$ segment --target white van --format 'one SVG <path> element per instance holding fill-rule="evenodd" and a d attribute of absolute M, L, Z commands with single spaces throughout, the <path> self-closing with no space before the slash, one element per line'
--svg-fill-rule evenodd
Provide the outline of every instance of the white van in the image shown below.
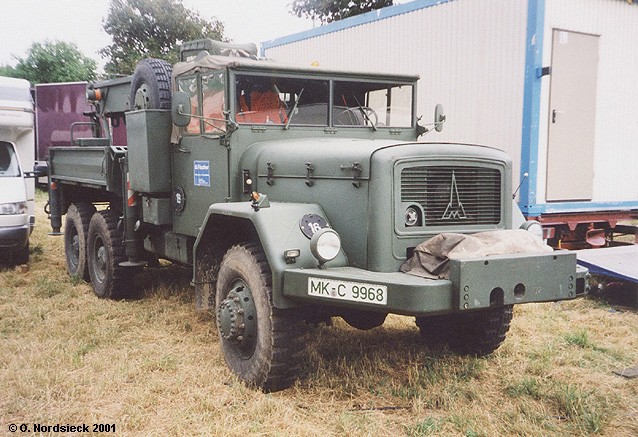
<path fill-rule="evenodd" d="M 29 258 L 29 236 L 35 224 L 35 183 L 33 171 L 35 155 L 33 102 L 28 80 L 0 77 L 0 257 L 11 260 L 15 264 L 26 264 Z M 25 174 L 26 169 L 30 172 L 29 177 Z"/>

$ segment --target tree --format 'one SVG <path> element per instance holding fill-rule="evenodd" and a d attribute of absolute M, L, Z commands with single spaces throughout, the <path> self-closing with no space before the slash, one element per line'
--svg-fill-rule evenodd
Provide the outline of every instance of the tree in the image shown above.
<path fill-rule="evenodd" d="M 224 25 L 218 20 L 208 21 L 184 7 L 181 0 L 111 0 L 108 15 L 104 22 L 104 30 L 112 37 L 113 43 L 100 51 L 108 60 L 105 66 L 105 72 L 113 74 L 132 74 L 139 59 L 153 57 L 163 59 L 172 64 L 178 61 L 179 45 L 185 41 L 206 38 L 223 40 Z"/>
<path fill-rule="evenodd" d="M 86 81 L 95 80 L 97 65 L 96 61 L 82 54 L 75 44 L 58 41 L 42 43 L 33 43 L 28 51 L 25 58 L 16 58 L 18 62 L 14 68 L 7 65 L 0 67 L 0 75 L 26 79 L 33 84 L 44 83 Z"/>
<path fill-rule="evenodd" d="M 328 23 L 364 13 L 374 10 L 393 5 L 393 0 L 294 0 L 291 4 L 292 8 L 292 13 L 300 17 L 306 17 L 314 20 L 317 19 L 323 24 Z"/>

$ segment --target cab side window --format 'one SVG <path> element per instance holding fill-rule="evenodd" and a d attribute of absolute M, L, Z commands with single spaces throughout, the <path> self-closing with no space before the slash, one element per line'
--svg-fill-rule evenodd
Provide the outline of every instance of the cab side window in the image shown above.
<path fill-rule="evenodd" d="M 204 133 L 220 134 L 226 132 L 226 121 L 224 115 L 225 108 L 224 95 L 224 77 L 222 72 L 216 72 L 211 74 L 202 75 L 201 80 L 203 96 L 202 103 L 202 114 L 204 118 Z"/>
<path fill-rule="evenodd" d="M 177 83 L 179 91 L 185 92 L 189 94 L 191 102 L 191 114 L 197 116 L 201 116 L 199 101 L 199 93 L 197 77 L 187 77 L 178 79 Z M 201 134 L 200 119 L 196 117 L 191 117 L 191 120 L 189 124 L 185 129 L 187 134 Z"/>
<path fill-rule="evenodd" d="M 181 78 L 177 80 L 178 90 L 189 94 L 191 103 L 191 120 L 189 124 L 185 129 L 186 134 L 222 134 L 226 132 L 226 121 L 224 115 L 225 108 L 224 93 L 224 76 L 222 72 L 214 72 L 195 76 Z"/>

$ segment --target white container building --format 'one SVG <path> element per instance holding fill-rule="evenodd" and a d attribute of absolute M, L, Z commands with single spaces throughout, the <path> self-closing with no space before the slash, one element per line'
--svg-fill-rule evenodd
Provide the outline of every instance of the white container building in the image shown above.
<path fill-rule="evenodd" d="M 426 134 L 421 141 L 475 143 L 504 149 L 514 159 L 514 187 L 521 185 L 517 198 L 524 215 L 538 218 L 547 229 L 547 235 L 558 240 L 582 240 L 595 228 L 609 233 L 619 220 L 635 217 L 638 211 L 638 5 L 631 0 L 418 0 L 389 7 L 267 42 L 261 44 L 261 55 L 285 63 L 349 69 L 369 69 L 394 73 L 418 73 L 421 77 L 417 108 L 425 122 L 431 121 L 434 104 L 443 103 L 447 117 L 443 132 Z"/>

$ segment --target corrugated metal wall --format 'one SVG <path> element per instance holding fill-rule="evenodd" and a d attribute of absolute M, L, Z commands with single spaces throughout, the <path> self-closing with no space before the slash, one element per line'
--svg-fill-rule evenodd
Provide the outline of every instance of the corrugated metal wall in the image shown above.
<path fill-rule="evenodd" d="M 518 185 L 525 56 L 525 34 L 527 14 L 527 0 L 455 0 L 358 26 L 267 49 L 264 55 L 282 62 L 309 65 L 315 60 L 323 67 L 354 69 L 369 69 L 388 72 L 417 73 L 421 76 L 418 101 L 418 112 L 423 115 L 423 123 L 432 122 L 435 103 L 442 103 L 448 117 L 442 133 L 433 132 L 421 137 L 421 141 L 450 141 L 482 144 L 502 148 L 514 158 L 514 186 Z"/>
<path fill-rule="evenodd" d="M 600 35 L 594 157 L 594 182 L 592 203 L 629 201 L 638 202 L 638 7 L 621 0 L 546 0 L 546 8 L 544 24 L 543 65 L 551 65 L 552 55 L 552 30 L 557 29 Z M 549 91 L 550 81 L 544 78 L 541 99 L 541 112 L 539 136 L 539 160 L 537 193 L 545 193 L 548 127 L 549 115 Z M 576 178 L 579 169 L 573 168 L 566 161 L 565 170 L 574 172 Z"/>
<path fill-rule="evenodd" d="M 534 108 L 524 108 L 526 37 L 528 26 L 527 7 L 533 1 L 546 8 L 540 12 L 542 21 L 543 59 L 542 66 L 550 66 L 552 57 L 552 30 L 557 29 L 600 35 L 600 53 L 597 94 L 593 197 L 591 202 L 552 204 L 545 204 L 550 76 L 542 77 L 539 114 L 538 141 L 528 145 L 533 149 L 530 161 L 530 182 L 534 183 L 534 201 L 539 212 L 629 208 L 638 207 L 638 88 L 636 77 L 638 70 L 638 7 L 623 0 L 455 0 L 446 1 L 417 0 L 409 12 L 374 20 L 362 20 L 363 25 L 352 25 L 356 20 L 344 20 L 341 31 L 327 32 L 319 28 L 309 33 L 318 35 L 301 40 L 267 45 L 265 55 L 283 62 L 307 65 L 316 62 L 325 67 L 417 73 L 421 75 L 417 110 L 425 123 L 432 121 L 434 104 L 442 102 L 449 118 L 442 132 L 426 134 L 421 141 L 451 141 L 483 144 L 504 149 L 514 160 L 513 186 L 519 185 L 523 120 Z M 565 171 L 578 173 L 565 161 Z"/>

